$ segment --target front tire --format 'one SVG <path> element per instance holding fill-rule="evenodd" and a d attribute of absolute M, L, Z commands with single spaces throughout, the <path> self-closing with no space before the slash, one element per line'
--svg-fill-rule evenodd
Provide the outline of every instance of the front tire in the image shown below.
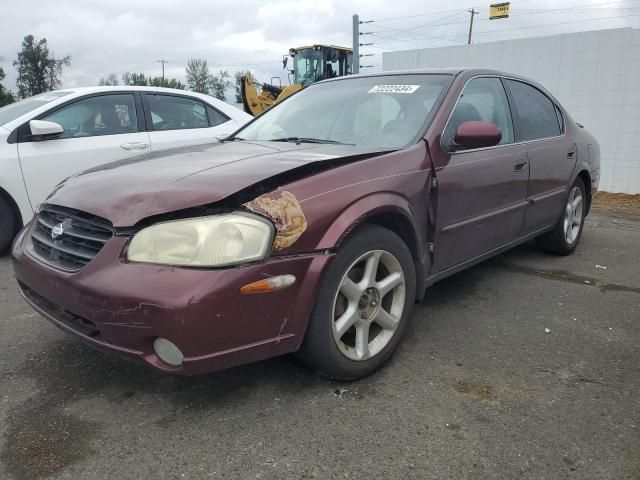
<path fill-rule="evenodd" d="M 4 253 L 10 246 L 17 232 L 17 219 L 10 205 L 2 198 L 0 198 L 0 254 Z"/>
<path fill-rule="evenodd" d="M 583 180 L 578 177 L 570 189 L 563 212 L 554 229 L 536 238 L 537 245 L 543 250 L 549 253 L 560 255 L 567 255 L 573 252 L 577 246 L 581 237 L 585 219 L 587 202 L 586 189 Z"/>
<path fill-rule="evenodd" d="M 411 309 L 415 300 L 415 269 L 411 253 L 401 238 L 386 228 L 373 225 L 364 225 L 346 240 L 329 266 L 321 285 L 303 344 L 298 354 L 302 361 L 326 376 L 340 380 L 352 380 L 367 376 L 381 367 L 397 347 L 406 329 Z"/>

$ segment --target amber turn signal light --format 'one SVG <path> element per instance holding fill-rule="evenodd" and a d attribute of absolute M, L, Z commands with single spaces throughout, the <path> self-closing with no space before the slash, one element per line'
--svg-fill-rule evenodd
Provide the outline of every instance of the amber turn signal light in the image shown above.
<path fill-rule="evenodd" d="M 246 285 L 241 287 L 240 291 L 245 294 L 264 293 L 268 293 L 278 291 L 286 288 L 294 284 L 296 280 L 295 276 L 287 274 L 288 275 L 282 275 L 266 278 Z"/>

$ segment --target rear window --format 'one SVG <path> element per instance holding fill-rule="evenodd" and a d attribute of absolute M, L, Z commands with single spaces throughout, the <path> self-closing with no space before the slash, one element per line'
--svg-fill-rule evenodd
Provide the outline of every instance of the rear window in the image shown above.
<path fill-rule="evenodd" d="M 205 128 L 209 127 L 209 122 L 204 104 L 200 101 L 184 97 L 158 94 L 146 94 L 151 114 L 153 129 L 162 131 L 171 130 Z"/>

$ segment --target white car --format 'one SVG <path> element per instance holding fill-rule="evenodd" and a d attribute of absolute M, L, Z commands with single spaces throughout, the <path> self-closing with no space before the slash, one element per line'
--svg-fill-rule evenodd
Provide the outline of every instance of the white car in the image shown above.
<path fill-rule="evenodd" d="M 58 90 L 31 97 L 0 109 L 0 253 L 7 248 L 20 227 L 31 219 L 34 210 L 61 181 L 72 175 L 95 166 L 147 152 L 176 147 L 214 142 L 231 133 L 254 118 L 237 108 L 210 96 L 187 91 L 163 88 L 123 86 L 119 87 L 92 87 Z"/>

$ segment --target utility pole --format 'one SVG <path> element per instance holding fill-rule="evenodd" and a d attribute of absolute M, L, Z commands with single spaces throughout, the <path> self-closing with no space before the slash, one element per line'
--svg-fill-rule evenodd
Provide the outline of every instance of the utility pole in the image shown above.
<path fill-rule="evenodd" d="M 471 15 L 470 20 L 469 32 L 468 37 L 468 44 L 471 44 L 474 16 L 480 13 L 473 8 L 470 10 L 468 10 Z"/>
<path fill-rule="evenodd" d="M 162 64 L 162 85 L 166 84 L 165 83 L 165 64 L 169 62 L 161 58 L 161 60 L 157 60 L 157 62 Z"/>
<path fill-rule="evenodd" d="M 352 58 L 352 74 L 359 74 L 359 64 L 360 60 L 359 49 L 360 36 L 359 31 L 359 25 L 360 23 L 358 14 L 353 14 L 353 24 L 352 31 L 353 35 Z"/>

